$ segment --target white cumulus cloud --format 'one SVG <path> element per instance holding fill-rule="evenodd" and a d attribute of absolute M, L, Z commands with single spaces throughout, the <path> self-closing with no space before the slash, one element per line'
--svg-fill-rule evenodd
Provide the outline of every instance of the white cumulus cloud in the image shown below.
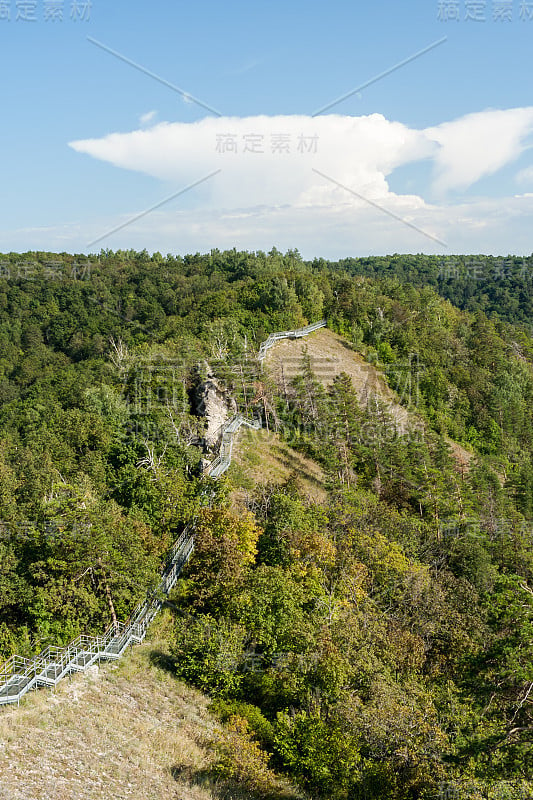
<path fill-rule="evenodd" d="M 524 150 L 533 128 L 533 107 L 504 110 L 491 110 L 475 113 L 419 131 L 376 114 L 358 117 L 330 115 L 313 118 L 305 116 L 272 116 L 208 118 L 193 123 L 163 122 L 149 128 L 71 142 L 70 146 L 77 151 L 126 169 L 139 171 L 163 180 L 188 182 L 216 169 L 223 170 L 224 179 L 218 182 L 213 201 L 230 207 L 236 204 L 332 204 L 349 202 L 349 195 L 331 183 L 328 187 L 310 168 L 314 166 L 355 191 L 377 199 L 389 196 L 388 176 L 399 166 L 424 159 L 433 160 L 435 172 L 434 188 L 439 192 L 464 189 L 516 159 Z"/>
<path fill-rule="evenodd" d="M 442 192 L 451 189 L 465 189 L 484 177 L 494 173 L 521 155 L 527 145 L 527 138 L 533 131 L 533 107 L 504 110 L 491 110 L 470 114 L 451 122 L 446 122 L 435 127 L 426 129 L 426 134 L 440 145 L 435 154 L 436 178 L 435 188 Z"/>
<path fill-rule="evenodd" d="M 396 166 L 430 155 L 435 146 L 423 133 L 377 114 L 368 116 L 352 117 L 333 115 L 315 118 L 304 116 L 261 116 L 246 118 L 207 118 L 195 123 L 161 123 L 148 129 L 122 133 L 113 133 L 101 138 L 70 142 L 73 149 L 123 168 L 139 171 L 163 180 L 188 183 L 216 169 L 222 170 L 222 179 L 213 184 L 212 204 L 229 207 L 260 204 L 277 205 L 295 205 L 355 203 L 355 198 L 335 185 L 329 184 L 311 170 L 315 167 L 358 192 L 367 193 L 376 199 L 390 194 L 386 177 Z"/>
<path fill-rule="evenodd" d="M 531 214 L 531 197 L 525 195 L 488 201 L 481 197 L 468 202 L 452 194 L 453 201 L 430 203 L 421 192 L 411 194 L 392 192 L 389 181 L 396 168 L 424 160 L 433 166 L 433 196 L 462 191 L 514 161 L 528 146 L 533 127 L 533 107 L 478 112 L 423 129 L 411 127 L 378 114 L 356 117 L 339 115 L 307 116 L 270 116 L 207 118 L 192 123 L 162 122 L 151 127 L 70 142 L 73 150 L 124 169 L 140 172 L 184 188 L 217 171 L 217 175 L 180 197 L 173 214 L 164 207 L 123 231 L 108 243 L 133 241 L 136 231 L 145 231 L 145 247 L 158 249 L 156 230 L 167 241 L 175 234 L 181 242 L 190 238 L 191 232 L 202 230 L 197 249 L 226 244 L 261 249 L 286 242 L 305 251 L 307 243 L 316 253 L 340 249 L 346 254 L 364 249 L 368 252 L 442 250 L 434 238 L 445 241 L 459 253 L 460 245 L 476 252 L 489 252 L 500 246 L 511 252 L 514 240 L 523 252 L 531 249 L 528 220 Z M 529 183 L 530 171 L 523 171 L 516 179 Z M 124 210 L 126 217 L 136 209 Z"/>

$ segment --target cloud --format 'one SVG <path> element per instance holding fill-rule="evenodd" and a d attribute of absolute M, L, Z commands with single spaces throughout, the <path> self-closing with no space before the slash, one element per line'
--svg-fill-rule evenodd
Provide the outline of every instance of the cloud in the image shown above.
<path fill-rule="evenodd" d="M 436 177 L 434 188 L 441 193 L 451 190 L 466 189 L 482 178 L 497 171 L 520 156 L 526 148 L 526 139 L 533 131 L 533 107 L 504 110 L 490 110 L 467 115 L 457 120 L 426 129 L 425 134 L 441 146 L 436 150 L 435 159 Z"/>
<path fill-rule="evenodd" d="M 93 248 L 86 245 L 115 226 L 127 221 L 142 209 L 142 201 L 136 200 L 120 215 L 52 227 L 0 231 L 0 250 L 38 250 L 82 252 L 97 252 L 102 247 L 181 253 L 209 252 L 210 248 L 261 250 L 298 248 L 305 258 L 321 257 L 335 259 L 350 256 L 383 255 L 394 253 L 483 253 L 504 256 L 510 253 L 526 255 L 533 251 L 530 221 L 533 215 L 533 194 L 471 201 L 451 206 L 424 205 L 404 211 L 403 216 L 421 228 L 446 240 L 448 248 L 443 247 L 410 228 L 369 206 L 315 207 L 268 207 L 221 209 L 183 209 L 179 201 L 174 201 L 111 236 Z"/>
<path fill-rule="evenodd" d="M 146 125 L 153 121 L 157 114 L 157 111 L 153 110 L 147 112 L 139 117 L 139 121 L 142 126 Z"/>
<path fill-rule="evenodd" d="M 238 67 L 228 69 L 226 73 L 227 75 L 235 77 L 244 75 L 255 69 L 259 66 L 264 63 L 264 59 L 253 59 L 243 63 Z"/>
<path fill-rule="evenodd" d="M 462 200 L 431 202 L 420 193 L 402 194 L 392 192 L 388 180 L 397 168 L 424 160 L 433 165 L 433 197 L 463 190 L 512 162 L 526 149 L 533 126 L 533 107 L 500 111 L 487 110 L 424 129 L 416 129 L 376 114 L 354 117 L 340 115 L 207 118 L 193 123 L 160 123 L 149 128 L 71 142 L 72 149 L 126 170 L 133 170 L 167 182 L 180 189 L 219 169 L 219 174 L 103 242 L 103 246 L 138 246 L 163 250 L 173 240 L 180 249 L 204 250 L 210 247 L 240 247 L 254 249 L 297 247 L 303 252 L 334 256 L 368 252 L 445 252 L 442 247 L 423 234 L 448 242 L 448 252 L 531 252 L 530 219 L 533 208 L 532 195 L 518 195 L 513 198 Z M 87 234 L 87 242 L 141 212 L 141 203 Z M 162 198 L 171 193 L 162 187 Z"/>
<path fill-rule="evenodd" d="M 102 138 L 71 142 L 70 146 L 78 152 L 87 154 L 122 168 L 139 171 L 157 178 L 186 184 L 216 169 L 222 169 L 223 178 L 213 186 L 212 205 L 230 207 L 246 204 L 304 205 L 358 202 L 333 184 L 328 185 L 310 170 L 314 166 L 357 191 L 370 194 L 375 199 L 387 197 L 389 193 L 386 177 L 396 166 L 431 154 L 434 145 L 421 132 L 412 130 L 398 122 L 391 122 L 379 114 L 361 117 L 329 116 L 314 118 L 303 116 L 260 116 L 248 118 L 207 118 L 195 123 L 161 123 L 147 130 L 111 134 Z"/>
<path fill-rule="evenodd" d="M 515 178 L 517 183 L 524 184 L 533 185 L 533 166 L 525 168 L 516 174 Z"/>
<path fill-rule="evenodd" d="M 306 116 L 272 116 L 208 118 L 192 123 L 161 123 L 150 128 L 71 142 L 72 149 L 126 169 L 138 171 L 163 180 L 188 183 L 216 169 L 222 169 L 225 177 L 213 188 L 212 203 L 229 207 L 246 203 L 306 205 L 357 204 L 357 199 L 332 184 L 327 187 L 309 167 L 314 166 L 348 187 L 375 200 L 388 198 L 397 203 L 397 198 L 391 195 L 387 179 L 397 167 L 425 159 L 432 160 L 434 167 L 434 188 L 437 193 L 466 189 L 516 159 L 525 150 L 527 137 L 533 130 L 533 107 L 504 110 L 490 110 L 467 115 L 459 119 L 421 130 L 414 129 L 378 114 L 357 117 L 329 115 L 314 118 Z"/>

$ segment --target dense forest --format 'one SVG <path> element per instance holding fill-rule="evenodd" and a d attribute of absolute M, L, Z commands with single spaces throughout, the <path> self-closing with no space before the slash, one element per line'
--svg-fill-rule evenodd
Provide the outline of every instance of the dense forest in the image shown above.
<path fill-rule="evenodd" d="M 506 257 L 486 256 L 429 256 L 421 255 L 396 255 L 385 258 L 376 257 L 344 259 L 335 264 L 327 262 L 330 267 L 345 270 L 351 274 L 377 278 L 395 277 L 402 282 L 408 282 L 416 286 L 430 285 L 459 308 L 473 312 L 480 310 L 491 317 L 526 326 L 531 333 L 533 320 L 533 256 L 527 257 L 510 256 Z M 318 260 L 312 263 L 316 266 L 323 262 Z"/>
<path fill-rule="evenodd" d="M 212 696 L 214 710 L 234 733 L 240 747 L 222 759 L 220 769 L 267 794 L 270 769 L 284 772 L 311 796 L 334 800 L 533 799 L 533 259 L 407 256 L 305 262 L 296 250 L 285 253 L 218 252 L 183 257 L 131 251 L 104 251 L 92 257 L 34 252 L 0 256 L 0 661 L 15 652 L 26 656 L 84 633 L 98 633 L 116 616 L 122 620 L 155 585 L 170 544 L 185 524 L 195 519 L 196 552 L 171 599 L 175 623 L 171 644 L 175 674 Z M 325 478 L 325 500 L 309 499 L 295 473 L 282 485 L 250 486 L 239 506 L 230 477 L 215 482 L 202 476 L 206 426 L 197 397 L 207 375 L 214 375 L 246 416 L 258 418 L 289 445 L 321 465 Z M 299 327 L 324 317 L 349 348 L 377 367 L 421 425 L 406 434 L 396 431 L 384 406 L 359 402 L 348 375 L 341 373 L 325 387 L 303 353 L 298 373 L 282 391 L 256 364 L 257 349 L 271 332 Z M 454 457 L 453 443 L 473 454 L 467 467 Z"/>

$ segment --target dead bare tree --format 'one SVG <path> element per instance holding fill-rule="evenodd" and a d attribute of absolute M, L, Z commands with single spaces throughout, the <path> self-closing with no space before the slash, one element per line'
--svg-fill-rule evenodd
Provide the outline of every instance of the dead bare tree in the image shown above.
<path fill-rule="evenodd" d="M 146 456 L 137 462 L 137 467 L 145 467 L 157 474 L 159 468 L 167 448 L 166 444 L 161 455 L 157 456 L 155 452 L 155 445 L 150 445 L 148 441 L 144 438 L 143 443 L 147 452 Z"/>
<path fill-rule="evenodd" d="M 167 412 L 171 426 L 175 433 L 178 444 L 183 444 L 188 447 L 194 444 L 199 439 L 198 426 L 198 421 L 188 414 L 183 415 L 178 421 L 173 417 L 172 409 L 167 401 Z"/>
<path fill-rule="evenodd" d="M 113 336 L 110 339 L 111 350 L 109 354 L 110 359 L 118 371 L 122 373 L 125 363 L 129 358 L 129 353 L 127 347 L 120 338 L 116 342 Z"/>

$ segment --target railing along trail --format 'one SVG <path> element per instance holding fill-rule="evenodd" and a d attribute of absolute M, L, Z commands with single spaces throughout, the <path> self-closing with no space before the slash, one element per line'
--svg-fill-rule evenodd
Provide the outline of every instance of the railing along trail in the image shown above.
<path fill-rule="evenodd" d="M 168 562 L 157 588 L 147 599 L 136 607 L 128 621 L 110 627 L 100 636 L 81 635 L 65 647 L 49 646 L 38 655 L 30 659 L 14 655 L 0 667 L 0 706 L 17 703 L 31 690 L 44 686 L 54 687 L 67 675 L 85 670 L 96 662 L 104 660 L 115 660 L 121 657 L 129 645 L 142 642 L 146 635 L 148 627 L 163 605 L 162 595 L 166 597 L 175 585 L 182 570 L 194 550 L 194 523 L 190 523 L 183 531 L 172 547 Z M 208 467 L 207 474 L 213 478 L 219 477 L 230 466 L 233 438 L 234 434 L 243 424 L 258 430 L 262 426 L 259 421 L 249 420 L 239 414 L 224 426 L 219 455 Z M 284 338 L 300 338 L 327 324 L 324 320 L 305 328 L 272 334 L 261 346 L 257 358 L 262 363 L 268 349 L 276 342 Z"/>
<path fill-rule="evenodd" d="M 219 455 L 207 467 L 206 474 L 213 478 L 217 478 L 229 468 L 231 461 L 233 439 L 235 434 L 241 426 L 245 425 L 257 430 L 261 428 L 261 421 L 248 420 L 239 413 L 223 426 Z M 325 319 L 300 329 L 273 333 L 261 344 L 257 358 L 261 365 L 270 348 L 277 342 L 285 338 L 301 338 L 327 325 L 327 321 Z"/>

